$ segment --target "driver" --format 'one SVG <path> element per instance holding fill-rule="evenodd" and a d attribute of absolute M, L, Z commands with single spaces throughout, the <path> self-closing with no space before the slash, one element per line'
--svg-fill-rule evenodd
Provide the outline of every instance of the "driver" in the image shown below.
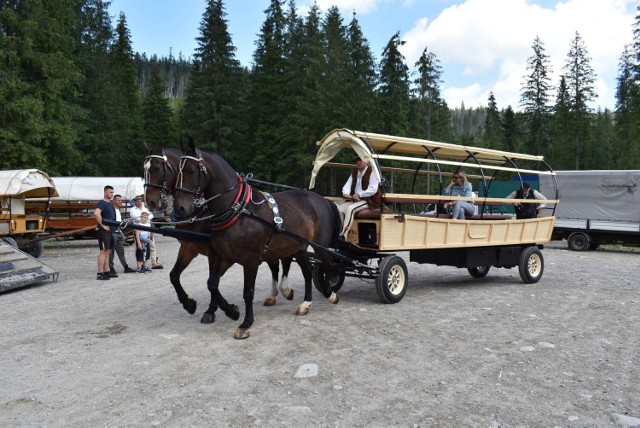
<path fill-rule="evenodd" d="M 346 201 L 338 206 L 343 225 L 343 229 L 340 236 L 343 241 L 349 232 L 355 213 L 368 207 L 372 209 L 380 208 L 382 200 L 382 193 L 379 181 L 376 175 L 372 174 L 372 170 L 358 155 L 354 158 L 356 169 L 352 173 L 342 189 L 343 196 Z"/>

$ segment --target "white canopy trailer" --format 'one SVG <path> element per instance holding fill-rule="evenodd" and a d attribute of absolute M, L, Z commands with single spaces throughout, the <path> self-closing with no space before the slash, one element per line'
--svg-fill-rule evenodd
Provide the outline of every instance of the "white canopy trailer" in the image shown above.
<path fill-rule="evenodd" d="M 122 196 L 123 203 L 126 207 L 135 197 L 144 194 L 144 179 L 140 177 L 52 177 L 59 196 L 52 197 L 46 209 L 48 214 L 47 231 L 57 237 L 69 235 L 75 238 L 95 238 L 95 219 L 93 214 L 97 204 L 103 197 L 105 185 L 111 185 L 114 189 L 114 193 Z M 34 211 L 43 211 L 44 199 L 34 199 L 29 201 L 27 209 Z M 121 214 L 125 219 L 126 211 Z"/>
<path fill-rule="evenodd" d="M 26 213 L 25 200 L 29 198 L 41 198 L 45 200 L 58 195 L 54 182 L 45 172 L 35 169 L 25 169 L 23 170 L 16 170 L 0 171 L 0 237 L 9 244 L 22 250 L 35 257 L 39 257 L 43 249 L 43 243 L 36 240 L 38 234 L 44 232 L 46 224 L 45 216 L 40 213 Z"/>
<path fill-rule="evenodd" d="M 345 276 L 369 276 L 376 279 L 376 289 L 383 302 L 394 303 L 400 300 L 406 291 L 407 271 L 403 259 L 387 252 L 392 251 L 410 251 L 410 261 L 467 268 L 472 276 L 480 278 L 487 274 L 491 266 L 508 268 L 518 266 L 524 283 L 536 283 L 543 274 L 542 244 L 550 240 L 555 219 L 554 215 L 521 220 L 505 214 L 493 214 L 491 209 L 516 202 L 525 203 L 540 203 L 529 199 L 492 198 L 489 193 L 492 181 L 500 175 L 525 176 L 531 174 L 554 176 L 554 173 L 541 156 L 537 156 L 402 137 L 342 129 L 335 129 L 318 142 L 319 147 L 311 175 L 310 189 L 316 188 L 320 170 L 324 167 L 353 168 L 352 164 L 330 162 L 344 149 L 350 149 L 372 168 L 377 177 L 383 180 L 384 173 L 409 173 L 438 179 L 442 188 L 443 177 L 449 177 L 458 168 L 463 167 L 470 181 L 484 182 L 484 194 L 474 197 L 441 196 L 439 187 L 436 194 L 406 193 L 383 193 L 384 207 L 378 210 L 364 210 L 357 213 L 345 245 L 341 249 L 342 254 L 353 259 L 377 258 L 380 266 L 374 271 L 345 263 L 333 272 L 331 282 L 334 289 L 341 286 Z M 408 211 L 407 206 L 414 204 L 441 204 L 458 200 L 472 200 L 480 209 L 478 214 L 463 220 L 452 219 L 450 214 L 426 214 Z M 394 206 L 395 210 L 384 210 L 385 206 Z M 314 279 L 321 280 L 317 273 Z M 330 197 L 335 201 L 342 198 Z"/>

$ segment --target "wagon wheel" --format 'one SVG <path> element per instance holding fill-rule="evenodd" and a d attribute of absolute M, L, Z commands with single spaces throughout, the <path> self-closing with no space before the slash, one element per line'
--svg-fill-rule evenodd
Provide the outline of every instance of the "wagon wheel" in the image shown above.
<path fill-rule="evenodd" d="M 571 234 L 568 239 L 568 246 L 570 250 L 577 251 L 585 251 L 591 248 L 591 239 L 589 235 L 581 232 L 577 232 Z"/>
<path fill-rule="evenodd" d="M 321 284 L 323 283 L 327 283 L 329 289 L 333 292 L 338 292 L 342 286 L 344 282 L 346 275 L 346 271 L 343 269 L 334 269 L 326 275 L 325 270 L 321 264 L 319 264 L 313 269 L 312 274 L 312 280 L 314 285 L 318 291 L 323 292 Z"/>
<path fill-rule="evenodd" d="M 544 269 L 544 260 L 541 251 L 535 245 L 527 248 L 521 253 L 519 265 L 519 272 L 522 279 L 525 284 L 537 283 L 542 276 Z"/>
<path fill-rule="evenodd" d="M 476 267 L 468 268 L 468 271 L 472 277 L 477 278 L 481 278 L 485 277 L 488 273 L 491 267 L 492 266 L 482 266 L 480 267 Z"/>
<path fill-rule="evenodd" d="M 40 241 L 37 240 L 37 236 L 33 235 L 27 240 L 22 242 L 22 246 L 21 249 L 36 259 L 42 255 L 44 248 L 44 242 L 40 240 Z"/>
<path fill-rule="evenodd" d="M 396 303 L 400 301 L 406 292 L 408 284 L 408 273 L 406 265 L 403 259 L 395 255 L 384 257 L 380 262 L 379 267 L 379 274 L 376 278 L 376 290 L 380 300 L 384 303 Z"/>

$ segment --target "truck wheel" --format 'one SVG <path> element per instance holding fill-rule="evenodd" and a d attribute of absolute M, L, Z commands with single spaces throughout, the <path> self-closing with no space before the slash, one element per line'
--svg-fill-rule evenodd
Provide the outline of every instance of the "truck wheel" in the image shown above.
<path fill-rule="evenodd" d="M 544 261 L 541 250 L 534 246 L 527 247 L 521 254 L 519 265 L 519 272 L 523 282 L 526 284 L 530 284 L 537 283 L 542 276 L 544 269 Z"/>
<path fill-rule="evenodd" d="M 379 274 L 376 278 L 376 290 L 379 297 L 382 302 L 391 304 L 399 302 L 403 297 L 406 292 L 408 284 L 408 273 L 406 265 L 403 259 L 395 255 L 384 257 L 380 262 L 379 267 Z"/>
<path fill-rule="evenodd" d="M 18 245 L 14 238 L 8 237 L 4 237 L 2 238 L 1 238 L 5 243 L 12 247 L 16 249 L 18 249 Z"/>
<path fill-rule="evenodd" d="M 477 278 L 481 278 L 485 277 L 488 273 L 491 267 L 492 266 L 483 266 L 481 267 L 476 267 L 468 268 L 468 271 L 472 277 Z"/>
<path fill-rule="evenodd" d="M 585 251 L 589 249 L 591 245 L 591 238 L 588 234 L 581 232 L 576 232 L 571 234 L 568 238 L 568 246 L 570 250 L 577 251 Z"/>
<path fill-rule="evenodd" d="M 321 284 L 324 282 L 328 283 L 330 290 L 334 292 L 338 292 L 341 288 L 344 282 L 346 275 L 345 269 L 340 269 L 336 272 L 335 270 L 327 275 L 322 265 L 318 264 L 312 271 L 312 280 L 314 285 L 316 289 L 322 293 L 322 289 Z"/>

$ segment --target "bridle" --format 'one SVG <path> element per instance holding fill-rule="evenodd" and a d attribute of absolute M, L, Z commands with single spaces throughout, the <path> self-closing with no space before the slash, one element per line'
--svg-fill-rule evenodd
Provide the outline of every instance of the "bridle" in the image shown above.
<path fill-rule="evenodd" d="M 168 195 L 171 193 L 167 185 L 167 171 L 170 171 L 175 176 L 177 182 L 177 176 L 163 149 L 162 151 L 162 155 L 147 155 L 145 158 L 143 166 L 144 166 L 145 192 L 145 200 L 146 198 L 146 188 L 149 187 L 161 190 L 160 191 L 160 198 L 162 202 L 166 204 Z M 151 177 L 150 170 L 152 159 L 160 159 L 163 163 L 163 172 L 162 183 L 161 185 L 149 182 Z"/>
<path fill-rule="evenodd" d="M 203 174 L 206 178 L 208 172 L 203 159 L 199 150 L 195 153 L 198 157 L 184 155 L 180 158 L 179 169 L 175 188 L 174 192 L 181 192 L 193 195 L 193 202 L 196 208 L 196 212 L 211 201 L 221 197 L 234 190 L 238 189 L 237 193 L 231 206 L 225 210 L 207 217 L 211 222 L 211 229 L 214 231 L 224 230 L 234 224 L 245 210 L 246 206 L 251 200 L 252 190 L 251 186 L 247 183 L 247 176 L 238 174 L 238 183 L 219 193 L 205 200 L 204 194 L 201 190 L 201 181 Z M 183 180 L 184 176 L 183 171 L 187 161 L 193 161 L 198 163 L 198 181 L 194 190 L 188 189 L 184 187 Z M 197 220 L 197 215 L 191 221 Z"/>

